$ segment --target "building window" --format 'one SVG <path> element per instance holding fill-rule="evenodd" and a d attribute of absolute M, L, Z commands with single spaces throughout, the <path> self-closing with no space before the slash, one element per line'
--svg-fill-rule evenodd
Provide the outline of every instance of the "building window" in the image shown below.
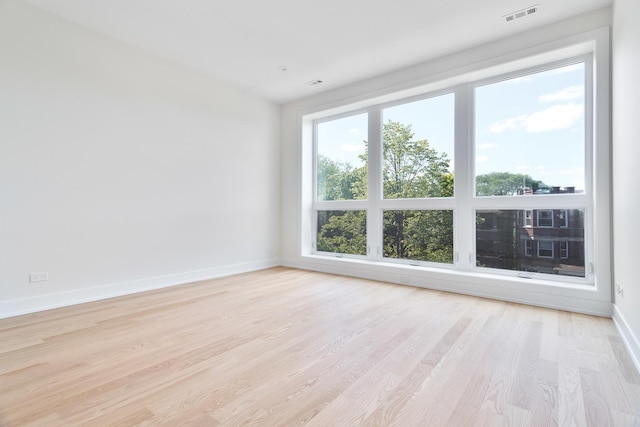
<path fill-rule="evenodd" d="M 533 241 L 528 239 L 524 241 L 525 256 L 531 257 L 532 255 L 533 249 L 532 251 L 533 245 Z"/>
<path fill-rule="evenodd" d="M 567 228 L 568 226 L 568 211 L 566 210 L 562 210 L 558 211 L 558 226 L 562 228 Z"/>
<path fill-rule="evenodd" d="M 527 227 L 532 227 L 533 225 L 533 210 L 529 209 L 528 209 L 524 211 L 524 226 Z"/>
<path fill-rule="evenodd" d="M 553 227 L 554 225 L 553 212 L 552 210 L 538 210 L 537 213 L 537 226 L 540 227 Z"/>
<path fill-rule="evenodd" d="M 390 263 L 428 264 L 434 267 L 517 275 L 521 273 L 538 274 L 547 280 L 586 281 L 585 266 L 594 249 L 586 246 L 585 235 L 593 231 L 592 222 L 585 221 L 585 212 L 593 212 L 593 188 L 589 183 L 595 157 L 590 155 L 593 139 L 588 100 L 592 99 L 591 55 L 586 55 L 440 90 L 434 92 L 319 118 L 313 122 L 313 158 L 314 172 L 312 208 L 313 220 L 304 222 L 312 225 L 312 253 L 319 255 L 357 257 L 371 261 Z M 554 269 L 546 259 L 554 257 L 554 241 L 572 241 L 572 277 Z M 560 255 L 568 255 L 568 244 L 560 244 Z"/>
<path fill-rule="evenodd" d="M 554 246 L 552 241 L 546 241 L 540 240 L 542 241 L 538 241 L 538 247 L 537 251 L 538 257 L 543 258 L 553 258 L 554 256 Z"/>
<path fill-rule="evenodd" d="M 563 259 L 568 259 L 569 257 L 569 245 L 567 241 L 564 241 L 560 242 L 560 258 Z"/>

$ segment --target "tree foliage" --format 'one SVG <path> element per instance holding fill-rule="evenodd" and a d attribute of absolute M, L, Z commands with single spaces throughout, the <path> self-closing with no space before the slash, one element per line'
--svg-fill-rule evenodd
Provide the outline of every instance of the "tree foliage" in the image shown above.
<path fill-rule="evenodd" d="M 319 234 L 317 244 L 317 250 L 328 252 L 361 255 L 366 255 L 366 211 L 358 210 L 356 211 L 321 211 L 318 215 L 318 226 Z"/>
<path fill-rule="evenodd" d="M 354 168 L 348 163 L 331 159 L 323 155 L 319 154 L 317 158 L 317 194 L 319 200 L 341 200 L 366 199 L 366 185 L 363 190 L 358 183 L 363 181 L 366 183 L 366 167 Z"/>
<path fill-rule="evenodd" d="M 431 148 L 427 140 L 414 140 L 410 125 L 403 125 L 397 122 L 389 121 L 383 127 L 383 183 L 384 199 L 439 197 L 453 197 L 453 178 L 449 170 L 450 161 L 445 153 L 440 153 Z"/>
<path fill-rule="evenodd" d="M 476 195 L 481 196 L 498 196 L 522 194 L 525 190 L 535 192 L 541 188 L 547 187 L 542 181 L 534 180 L 531 176 L 522 174 L 515 174 L 508 172 L 494 172 L 486 174 L 480 175 L 476 177 Z"/>

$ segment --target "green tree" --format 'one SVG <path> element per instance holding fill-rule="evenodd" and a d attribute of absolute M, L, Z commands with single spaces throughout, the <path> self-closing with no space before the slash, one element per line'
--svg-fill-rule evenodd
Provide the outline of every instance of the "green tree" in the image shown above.
<path fill-rule="evenodd" d="M 439 153 L 430 147 L 428 140 L 415 140 L 410 125 L 404 125 L 398 122 L 388 121 L 383 128 L 383 190 L 385 199 L 439 197 L 449 197 L 453 195 L 453 178 L 449 170 L 450 162 L 445 153 Z"/>
<path fill-rule="evenodd" d="M 326 252 L 361 255 L 366 255 L 366 212 L 362 210 L 356 211 L 322 211 L 318 213 L 318 232 L 317 250 Z"/>
<path fill-rule="evenodd" d="M 356 177 L 353 169 L 349 163 L 334 160 L 323 155 L 319 154 L 317 158 L 317 194 L 319 200 L 349 200 L 354 198 L 351 187 Z"/>
<path fill-rule="evenodd" d="M 481 196 L 496 196 L 521 194 L 528 189 L 534 192 L 541 188 L 547 187 L 542 181 L 534 180 L 531 176 L 522 174 L 516 174 L 508 172 L 494 172 L 476 176 L 476 195 Z"/>

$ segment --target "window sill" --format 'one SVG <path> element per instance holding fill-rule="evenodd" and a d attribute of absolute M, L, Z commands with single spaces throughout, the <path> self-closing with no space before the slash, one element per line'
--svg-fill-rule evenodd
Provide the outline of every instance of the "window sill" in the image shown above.
<path fill-rule="evenodd" d="M 475 271 L 466 271 L 391 263 L 349 258 L 337 258 L 319 255 L 308 254 L 285 263 L 287 266 L 329 273 L 437 290 L 546 307 L 610 317 L 611 313 L 611 301 L 598 288 L 597 284 L 578 284 L 531 278 L 525 278 Z"/>

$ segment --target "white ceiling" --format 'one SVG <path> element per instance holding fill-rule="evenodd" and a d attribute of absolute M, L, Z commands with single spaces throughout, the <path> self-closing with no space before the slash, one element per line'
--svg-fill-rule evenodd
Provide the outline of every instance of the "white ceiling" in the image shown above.
<path fill-rule="evenodd" d="M 31 4 L 104 34 L 239 86 L 276 102 L 285 102 L 411 65 L 451 52 L 609 5 L 612 0 L 491 0 L 483 1 L 461 0 L 291 0 L 26 0 Z M 509 23 L 502 16 L 538 4 L 538 12 Z M 304 83 L 320 78 L 325 83 L 311 87 Z M 278 66 L 286 66 L 288 71 L 279 71 Z"/>

